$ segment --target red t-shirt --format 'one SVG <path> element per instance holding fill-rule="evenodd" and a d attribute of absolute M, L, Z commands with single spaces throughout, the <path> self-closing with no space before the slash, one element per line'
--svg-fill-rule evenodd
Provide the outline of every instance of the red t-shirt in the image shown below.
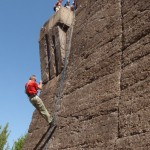
<path fill-rule="evenodd" d="M 29 94 L 37 94 L 38 93 L 37 89 L 38 91 L 38 85 L 35 81 L 29 80 L 25 85 L 26 93 Z"/>

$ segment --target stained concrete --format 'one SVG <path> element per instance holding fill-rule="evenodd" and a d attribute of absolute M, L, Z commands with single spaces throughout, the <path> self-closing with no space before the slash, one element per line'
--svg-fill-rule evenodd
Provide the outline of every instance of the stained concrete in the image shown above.
<path fill-rule="evenodd" d="M 150 143 L 149 139 L 150 135 L 150 78 L 150 0 L 125 0 L 109 0 L 77 0 L 78 8 L 76 12 L 76 19 L 72 41 L 72 44 L 67 71 L 64 89 L 64 94 L 58 116 L 58 126 L 50 141 L 48 146 L 50 150 L 150 150 Z M 47 129 L 47 125 L 43 118 L 35 110 L 29 129 L 28 136 L 23 149 L 24 150 L 40 149 L 44 142 L 49 137 L 43 136 Z M 44 87 L 41 96 L 50 113 L 54 111 L 54 102 L 60 76 L 55 75 L 54 78 L 48 80 L 47 84 Z M 43 48 L 40 55 L 42 63 L 46 55 Z"/>

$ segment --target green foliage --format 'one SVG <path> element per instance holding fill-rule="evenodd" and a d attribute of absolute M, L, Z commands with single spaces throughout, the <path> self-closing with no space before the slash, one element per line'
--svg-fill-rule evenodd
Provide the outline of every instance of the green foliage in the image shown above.
<path fill-rule="evenodd" d="M 8 144 L 6 148 L 5 147 L 6 146 L 7 142 L 7 140 L 9 135 L 8 130 L 8 122 L 2 130 L 2 128 L 0 125 L 0 150 L 4 150 L 4 147 L 5 148 L 5 150 L 8 150 L 9 148 Z"/>
<path fill-rule="evenodd" d="M 12 150 L 21 150 L 25 141 L 25 140 L 27 136 L 27 134 L 26 134 L 22 136 L 16 141 L 14 143 Z"/>
<path fill-rule="evenodd" d="M 8 122 L 3 129 L 0 125 L 0 150 L 10 150 L 9 144 L 7 142 L 8 137 L 10 133 L 8 131 Z M 27 134 L 24 135 L 19 138 L 17 138 L 19 139 L 15 141 L 12 148 L 10 149 L 13 150 L 21 150 L 25 141 L 25 140 L 27 136 Z"/>

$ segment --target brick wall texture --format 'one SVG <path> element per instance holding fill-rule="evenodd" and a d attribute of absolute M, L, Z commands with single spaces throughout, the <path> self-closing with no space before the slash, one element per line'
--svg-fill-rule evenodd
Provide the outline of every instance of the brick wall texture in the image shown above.
<path fill-rule="evenodd" d="M 71 50 L 65 83 L 64 90 L 64 95 L 62 101 L 60 110 L 58 114 L 58 125 L 52 137 L 48 146 L 49 150 L 150 150 L 150 65 L 150 0 L 77 0 L 78 6 L 76 13 L 76 18 L 73 35 Z M 25 143 L 23 150 L 42 149 L 42 145 L 46 144 L 47 137 L 46 132 L 48 128 L 47 124 L 37 111 L 35 111 L 29 129 L 28 137 Z M 59 75 L 48 82 L 44 87 L 41 96 L 50 113 L 54 111 L 54 101 Z"/>

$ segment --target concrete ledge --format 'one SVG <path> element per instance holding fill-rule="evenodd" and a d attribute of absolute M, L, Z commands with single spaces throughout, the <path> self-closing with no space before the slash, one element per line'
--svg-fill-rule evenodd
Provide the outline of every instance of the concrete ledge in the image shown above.
<path fill-rule="evenodd" d="M 43 38 L 43 37 L 49 30 L 50 29 L 51 29 L 56 25 L 60 23 L 68 27 L 71 26 L 71 25 L 73 21 L 73 12 L 68 9 L 64 7 L 61 7 L 59 11 L 58 11 L 46 22 L 45 23 L 41 29 L 40 33 L 40 37 L 39 40 Z"/>

